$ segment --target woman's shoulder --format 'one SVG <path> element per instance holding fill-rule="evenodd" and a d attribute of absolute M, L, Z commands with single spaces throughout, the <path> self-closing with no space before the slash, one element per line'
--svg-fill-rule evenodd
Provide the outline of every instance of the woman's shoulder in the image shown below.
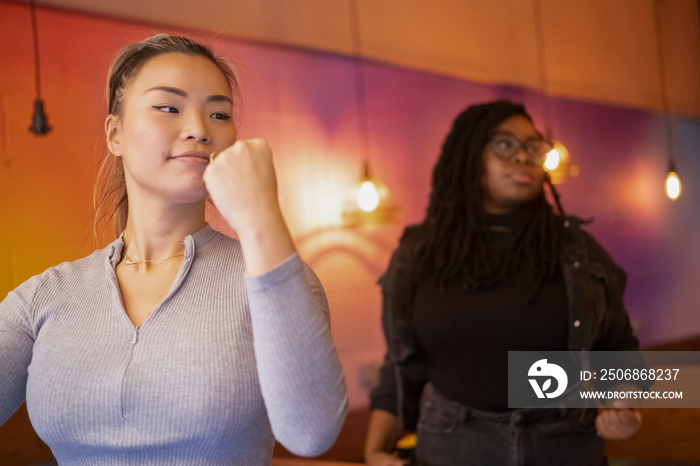
<path fill-rule="evenodd" d="M 425 225 L 421 223 L 422 224 L 413 224 L 406 226 L 400 238 L 398 248 L 409 251 L 414 250 L 421 245 L 426 235 L 426 229 Z"/>
<path fill-rule="evenodd" d="M 205 231 L 194 234 L 195 248 L 200 256 L 201 252 L 206 258 L 226 258 L 242 256 L 242 251 L 239 240 L 224 233 L 207 226 Z"/>
<path fill-rule="evenodd" d="M 392 276 L 397 273 L 405 273 L 416 258 L 425 236 L 424 227 L 422 224 L 413 224 L 406 226 L 399 240 L 399 244 L 392 254 L 387 270 L 380 278 L 378 283 L 385 283 Z"/>
<path fill-rule="evenodd" d="M 622 268 L 615 261 L 611 255 L 586 227 L 591 221 L 582 219 L 575 217 L 562 217 L 563 225 L 569 232 L 569 243 L 575 244 L 575 247 L 581 248 L 581 255 L 587 258 L 590 267 L 595 268 L 594 272 L 599 274 L 606 273 L 624 277 L 626 274 Z"/>
<path fill-rule="evenodd" d="M 46 270 L 42 275 L 61 277 L 80 275 L 87 273 L 92 273 L 98 268 L 104 268 L 113 254 L 121 254 L 121 248 L 118 242 L 121 240 L 115 240 L 114 242 L 102 248 L 96 250 L 87 256 L 75 260 L 63 262 Z"/>
<path fill-rule="evenodd" d="M 610 255 L 590 231 L 588 231 L 587 227 L 593 220 L 584 220 L 580 218 L 572 216 L 567 216 L 562 218 L 562 222 L 566 230 L 571 231 L 573 234 L 575 239 L 580 242 L 582 247 L 586 248 L 588 253 L 606 260 L 613 261 Z"/>
<path fill-rule="evenodd" d="M 245 273 L 245 260 L 239 240 L 219 231 L 207 227 L 208 231 L 202 235 L 198 233 L 193 236 L 194 244 L 193 252 L 194 254 L 193 271 L 198 274 L 203 273 L 208 279 L 240 281 Z"/>
<path fill-rule="evenodd" d="M 25 302 L 31 302 L 42 289 L 47 293 L 60 293 L 67 288 L 78 284 L 89 287 L 99 274 L 94 273 L 104 268 L 111 254 L 115 249 L 114 242 L 108 246 L 97 250 L 85 257 L 71 261 L 66 261 L 51 267 L 38 274 L 30 277 L 9 293 Z"/>

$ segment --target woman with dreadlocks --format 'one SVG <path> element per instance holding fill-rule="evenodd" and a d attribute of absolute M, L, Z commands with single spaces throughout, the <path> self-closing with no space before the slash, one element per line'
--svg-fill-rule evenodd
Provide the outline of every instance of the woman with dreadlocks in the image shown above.
<path fill-rule="evenodd" d="M 443 146 L 442 153 L 434 169 L 430 201 L 424 223 L 406 228 L 385 275 L 380 279 L 383 295 L 383 322 L 388 349 L 380 380 L 371 397 L 372 411 L 365 448 L 365 459 L 371 466 L 406 465 L 406 461 L 389 455 L 403 431 L 417 430 L 416 454 L 419 465 L 581 464 L 587 466 L 605 464 L 604 438 L 628 438 L 641 427 L 641 414 L 635 409 L 559 409 L 508 409 L 507 351 L 636 350 L 639 344 L 632 333 L 622 299 L 626 275 L 590 235 L 581 230 L 579 219 L 564 216 L 557 193 L 542 166 L 550 145 L 536 129 L 523 106 L 504 101 L 471 106 L 458 116 Z M 558 212 L 546 201 L 545 188 L 549 190 Z"/>

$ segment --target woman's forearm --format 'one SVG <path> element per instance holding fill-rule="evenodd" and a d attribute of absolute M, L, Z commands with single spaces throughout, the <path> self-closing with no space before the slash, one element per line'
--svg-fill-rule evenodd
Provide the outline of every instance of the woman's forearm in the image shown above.
<path fill-rule="evenodd" d="M 378 452 L 391 453 L 395 448 L 396 443 L 403 433 L 403 429 L 397 416 L 386 411 L 380 410 L 372 410 L 371 412 L 367 435 L 365 443 L 365 457 L 369 456 L 369 454 Z"/>

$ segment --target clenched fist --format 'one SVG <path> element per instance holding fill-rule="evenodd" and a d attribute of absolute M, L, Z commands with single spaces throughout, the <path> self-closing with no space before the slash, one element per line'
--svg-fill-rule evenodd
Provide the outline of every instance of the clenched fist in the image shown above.
<path fill-rule="evenodd" d="M 255 229 L 262 223 L 278 215 L 280 210 L 277 195 L 277 183 L 270 148 L 264 139 L 251 139 L 237 142 L 217 155 L 204 172 L 204 181 L 213 202 L 231 227 L 239 234 L 245 234 L 246 230 Z"/>
<path fill-rule="evenodd" d="M 246 261 L 246 271 L 252 275 L 258 275 L 266 272 L 294 252 L 294 247 L 283 217 L 278 201 L 276 177 L 270 147 L 264 139 L 251 139 L 237 142 L 217 155 L 204 171 L 204 182 L 213 202 L 223 217 L 239 236 Z"/>

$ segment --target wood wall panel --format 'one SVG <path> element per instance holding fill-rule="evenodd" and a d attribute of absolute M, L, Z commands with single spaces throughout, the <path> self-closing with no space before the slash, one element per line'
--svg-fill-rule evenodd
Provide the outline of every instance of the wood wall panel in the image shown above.
<path fill-rule="evenodd" d="M 662 110 L 658 67 L 655 4 L 660 8 L 670 110 L 674 114 L 700 118 L 700 17 L 697 0 L 432 0 L 359 0 L 364 55 L 375 60 L 446 75 L 489 83 L 509 84 L 539 90 L 540 81 L 536 66 L 534 2 L 540 2 L 543 19 L 549 90 L 554 95 L 611 104 L 656 110 Z M 118 2 L 95 2 L 91 0 L 39 0 L 38 4 L 137 21 L 157 29 L 169 24 L 187 31 L 205 31 L 220 37 L 227 36 L 346 54 L 352 52 L 349 14 L 350 0 L 208 0 L 201 9 L 188 0 L 122 0 Z"/>

